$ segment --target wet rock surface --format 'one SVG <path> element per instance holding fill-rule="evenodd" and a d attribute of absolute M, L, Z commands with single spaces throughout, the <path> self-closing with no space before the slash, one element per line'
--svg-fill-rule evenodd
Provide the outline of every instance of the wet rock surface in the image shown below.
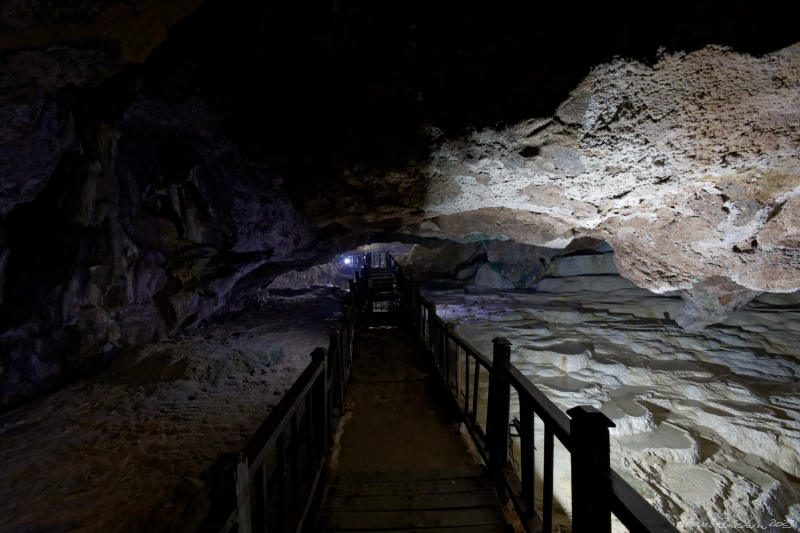
<path fill-rule="evenodd" d="M 423 245 L 415 245 L 407 255 L 397 257 L 405 272 L 418 280 L 457 281 L 464 285 L 473 285 L 484 288 L 505 289 L 530 289 L 538 287 L 550 277 L 619 275 L 614 260 L 613 250 L 605 242 L 592 239 L 579 239 L 565 249 L 556 249 L 522 244 L 511 241 L 490 240 L 464 244 L 450 244 L 436 248 L 430 248 Z"/>
<path fill-rule="evenodd" d="M 750 524 L 773 531 L 782 531 L 775 523 L 787 523 L 789 528 L 800 528 L 797 475 L 800 470 L 800 407 L 797 402 L 800 365 L 797 349 L 800 314 L 799 295 L 761 295 L 720 323 L 691 334 L 683 329 L 670 317 L 677 317 L 682 305 L 680 298 L 655 295 L 617 276 L 546 277 L 537 293 L 431 290 L 427 294 L 437 305 L 437 313 L 455 325 L 457 331 L 485 353 L 491 353 L 491 339 L 501 335 L 512 341 L 512 362 L 564 410 L 587 403 L 601 409 L 617 425 L 612 431 L 612 466 L 682 531 L 707 531 L 709 522 Z M 556 445 L 556 498 L 569 510 L 569 455 L 560 445 Z M 542 450 L 543 425 L 536 421 L 536 448 Z M 542 472 L 541 452 L 537 454 L 537 470 Z"/>

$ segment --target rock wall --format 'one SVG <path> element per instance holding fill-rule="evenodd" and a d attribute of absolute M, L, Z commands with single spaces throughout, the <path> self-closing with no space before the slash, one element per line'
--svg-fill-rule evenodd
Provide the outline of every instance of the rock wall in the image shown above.
<path fill-rule="evenodd" d="M 139 36 L 143 52 L 135 57 L 124 50 L 61 46 L 50 32 L 19 29 L 0 35 L 0 48 L 13 48 L 0 56 L 2 97 L 0 113 L 0 341 L 0 406 L 18 401 L 105 367 L 121 349 L 173 336 L 222 310 L 256 300 L 256 289 L 284 270 L 319 260 L 336 247 L 337 230 L 318 232 L 281 192 L 282 174 L 269 166 L 246 158 L 225 129 L 222 115 L 209 107 L 208 98 L 197 94 L 193 73 L 178 69 L 173 47 L 162 48 L 145 66 L 135 66 L 167 36 Z M 148 24 L 177 5 L 144 4 L 135 11 L 145 19 L 113 20 L 135 33 L 137 23 Z M 93 31 L 97 20 L 107 21 L 117 7 L 100 6 L 98 19 L 74 20 L 76 35 Z M 18 39 L 32 39 L 37 35 L 45 40 L 39 49 L 17 51 Z M 48 28 L 60 21 L 38 21 Z"/>
<path fill-rule="evenodd" d="M 190 98 L 179 104 L 140 95 L 114 124 L 100 121 L 86 125 L 46 187 L 30 204 L 21 202 L 6 215 L 4 231 L 10 250 L 2 255 L 5 277 L 3 319 L 7 326 L 0 335 L 0 344 L 3 348 L 2 403 L 11 402 L 66 379 L 102 368 L 120 348 L 163 338 L 199 322 L 225 306 L 236 283 L 269 262 L 302 261 L 314 236 L 302 215 L 276 191 L 280 182 L 268 171 L 243 160 L 235 146 L 226 140 L 218 121 L 200 99 Z"/>
<path fill-rule="evenodd" d="M 348 268 L 337 262 L 332 262 L 312 266 L 307 269 L 299 270 L 291 270 L 276 277 L 267 287 L 264 296 L 268 297 L 270 291 L 278 290 L 301 291 L 323 286 L 337 287 L 341 289 L 348 289 L 349 285 L 348 280 L 353 278 L 353 268 Z"/>
<path fill-rule="evenodd" d="M 418 280 L 459 280 L 462 284 L 491 289 L 535 289 L 548 290 L 551 286 L 547 279 L 583 276 L 618 276 L 613 251 L 607 243 L 590 239 L 578 239 L 564 249 L 547 248 L 507 241 L 493 240 L 462 244 L 453 243 L 436 248 L 415 245 L 410 254 L 398 260 L 404 269 Z M 596 279 L 599 288 L 605 280 Z"/>
<path fill-rule="evenodd" d="M 746 36 L 754 17 L 737 6 L 720 12 L 666 13 L 658 21 L 691 21 L 690 27 L 647 29 L 650 21 L 598 7 L 571 18 L 573 33 L 548 23 L 531 32 L 530 20 L 565 20 L 573 14 L 558 6 L 489 10 L 453 3 L 386 6 L 352 0 L 313 9 L 281 3 L 179 0 L 130 2 L 83 0 L 59 7 L 50 2 L 6 2 L 0 10 L 0 357 L 0 405 L 12 403 L 105 366 L 121 348 L 171 336 L 227 309 L 244 309 L 277 274 L 324 262 L 363 243 L 380 241 L 485 243 L 486 266 L 468 256 L 459 276 L 506 287 L 532 287 L 555 257 L 586 239 L 611 243 L 620 274 L 653 291 L 683 290 L 687 302 L 679 323 L 698 329 L 763 291 L 784 292 L 798 289 L 798 141 L 800 48 L 787 36 L 794 30 L 780 10 L 759 9 L 757 16 L 771 17 L 770 35 Z M 761 56 L 703 44 L 718 37 Z M 671 48 L 651 61 L 658 39 Z M 608 59 L 618 53 L 643 59 Z M 706 34 L 709 20 L 722 27 Z"/>
<path fill-rule="evenodd" d="M 427 170 L 431 178 L 425 202 L 427 221 L 408 227 L 408 231 L 431 237 L 446 237 L 464 241 L 489 237 L 554 248 L 565 247 L 577 237 L 590 236 L 608 241 L 615 251 L 615 261 L 620 273 L 640 286 L 658 292 L 682 289 L 686 299 L 682 324 L 694 328 L 723 318 L 734 302 L 740 304 L 762 291 L 791 292 L 800 288 L 797 239 L 800 184 L 800 98 L 800 44 L 757 58 L 713 45 L 691 53 L 666 54 L 652 65 L 621 59 L 596 67 L 551 117 L 527 120 L 503 129 L 482 129 L 462 138 L 443 141 L 433 153 Z M 704 300 L 702 307 L 696 301 L 702 286 L 714 288 Z"/>
<path fill-rule="evenodd" d="M 730 315 L 724 323 L 695 332 L 684 331 L 671 318 L 680 313 L 681 300 L 640 289 L 621 276 L 575 276 L 543 279 L 537 293 L 466 293 L 461 290 L 428 290 L 425 295 L 436 303 L 437 313 L 483 353 L 491 353 L 493 337 L 502 336 L 511 341 L 511 362 L 563 410 L 580 405 L 594 405 L 617 424 L 611 431 L 611 466 L 681 531 L 703 533 L 713 530 L 712 523 L 749 524 L 739 530 L 792 531 L 800 526 L 797 473 L 800 469 L 800 406 L 796 400 L 800 370 L 797 353 L 800 294 L 764 294 Z M 569 513 L 571 506 L 569 451 L 556 443 L 554 498 Z M 538 451 L 544 444 L 543 424 L 536 423 L 535 445 Z M 478 398 L 485 402 L 489 391 L 482 383 Z M 542 468 L 542 454 L 536 453 L 537 469 Z M 512 418 L 518 413 L 512 405 Z"/>

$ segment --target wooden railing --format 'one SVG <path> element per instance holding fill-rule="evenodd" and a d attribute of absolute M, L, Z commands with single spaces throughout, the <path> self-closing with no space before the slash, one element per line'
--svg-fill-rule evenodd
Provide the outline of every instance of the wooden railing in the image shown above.
<path fill-rule="evenodd" d="M 231 488 L 219 497 L 223 511 L 216 514 L 222 517 L 206 529 L 244 533 L 255 531 L 298 532 L 308 527 L 326 475 L 335 415 L 341 413 L 344 402 L 344 394 L 351 368 L 354 336 L 366 291 L 365 278 L 352 283 L 349 300 L 343 304 L 340 326 L 330 332 L 329 349 L 317 348 L 311 354 L 312 361 L 240 452 L 234 472 L 222 482 Z M 235 502 L 232 496 L 235 487 Z"/>
<path fill-rule="evenodd" d="M 376 269 L 383 269 L 388 268 L 391 254 L 387 253 L 379 253 L 365 252 L 364 272 L 368 276 L 371 270 Z"/>
<path fill-rule="evenodd" d="M 465 424 L 494 478 L 499 495 L 503 498 L 510 497 L 527 531 L 553 531 L 554 439 L 558 439 L 570 453 L 572 494 L 572 530 L 576 533 L 602 533 L 610 531 L 612 513 L 632 532 L 676 532 L 676 528 L 623 480 L 609 465 L 609 428 L 615 425 L 593 406 L 578 406 L 563 412 L 510 362 L 511 342 L 501 337 L 493 339 L 493 355 L 491 360 L 459 335 L 437 315 L 435 303 L 423 298 L 417 285 L 387 253 L 385 262 L 395 275 L 401 294 L 401 306 L 410 314 L 412 327 L 431 357 L 442 378 L 452 393 L 464 416 Z M 544 424 L 544 443 L 542 511 L 540 516 L 535 507 L 534 413 Z M 518 431 L 520 453 L 519 469 L 509 462 L 510 426 Z M 519 420 L 510 421 L 511 387 L 519 397 Z M 488 398 L 486 402 L 479 401 L 480 390 L 488 385 Z"/>

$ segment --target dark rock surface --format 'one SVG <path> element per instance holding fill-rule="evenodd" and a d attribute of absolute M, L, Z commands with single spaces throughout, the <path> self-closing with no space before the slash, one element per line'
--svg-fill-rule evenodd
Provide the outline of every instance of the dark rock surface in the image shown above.
<path fill-rule="evenodd" d="M 310 351 L 328 342 L 328 328 L 339 307 L 339 295 L 330 292 L 279 301 L 211 322 L 189 334 L 122 350 L 109 367 L 95 376 L 64 387 L 48 395 L 0 413 L 0 471 L 0 531 L 198 531 L 211 506 L 217 462 L 223 454 L 237 454 L 310 362 Z"/>

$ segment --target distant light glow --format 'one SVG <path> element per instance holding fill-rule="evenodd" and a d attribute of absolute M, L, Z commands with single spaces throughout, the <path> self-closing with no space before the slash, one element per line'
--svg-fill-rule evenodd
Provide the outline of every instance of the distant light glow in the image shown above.
<path fill-rule="evenodd" d="M 348 256 L 344 258 L 344 264 L 349 265 L 352 263 L 352 258 Z"/>

